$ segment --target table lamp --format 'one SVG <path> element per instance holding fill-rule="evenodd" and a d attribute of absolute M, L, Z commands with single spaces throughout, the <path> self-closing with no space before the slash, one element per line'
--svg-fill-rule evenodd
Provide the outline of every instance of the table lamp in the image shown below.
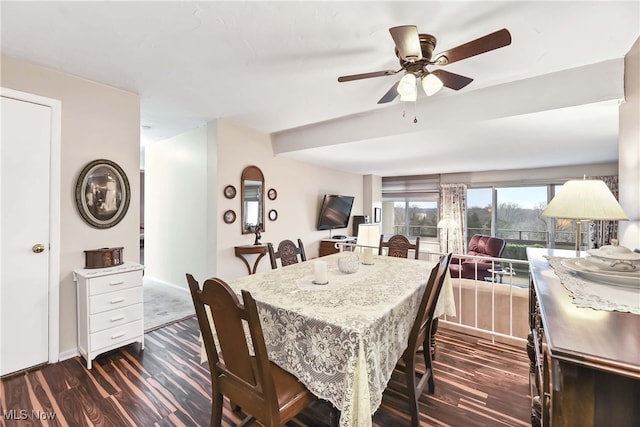
<path fill-rule="evenodd" d="M 357 246 L 362 248 L 363 258 L 362 263 L 366 265 L 373 265 L 373 248 L 378 248 L 380 239 L 380 230 L 378 224 L 360 224 L 358 229 Z"/>
<path fill-rule="evenodd" d="M 585 179 L 579 180 L 570 180 L 565 183 L 562 188 L 543 211 L 542 215 L 548 217 L 570 219 L 576 220 L 576 253 L 578 257 L 581 247 L 581 221 L 598 220 L 629 220 L 622 208 L 603 180 Z"/>

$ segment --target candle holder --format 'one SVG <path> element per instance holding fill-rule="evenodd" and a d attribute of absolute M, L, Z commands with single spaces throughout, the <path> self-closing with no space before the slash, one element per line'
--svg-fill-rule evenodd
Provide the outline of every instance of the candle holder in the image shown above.
<path fill-rule="evenodd" d="M 316 261 L 314 265 L 314 278 L 313 283 L 317 285 L 324 285 L 328 284 L 327 271 L 327 263 L 324 261 Z"/>

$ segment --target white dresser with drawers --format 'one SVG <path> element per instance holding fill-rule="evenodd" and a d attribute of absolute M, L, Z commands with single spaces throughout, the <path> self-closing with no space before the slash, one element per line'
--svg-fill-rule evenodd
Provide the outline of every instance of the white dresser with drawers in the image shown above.
<path fill-rule="evenodd" d="M 140 350 L 144 349 L 143 288 L 143 266 L 136 263 L 126 262 L 120 266 L 92 269 L 78 269 L 74 271 L 73 276 L 77 284 L 77 301 L 78 343 L 79 351 L 86 360 L 87 368 L 91 369 L 93 359 L 98 355 L 134 342 L 140 342 Z"/>

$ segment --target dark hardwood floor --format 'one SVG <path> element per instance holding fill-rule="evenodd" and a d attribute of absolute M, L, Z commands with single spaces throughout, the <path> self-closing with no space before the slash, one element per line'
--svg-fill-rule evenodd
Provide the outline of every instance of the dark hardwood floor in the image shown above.
<path fill-rule="evenodd" d="M 90 372 L 78 357 L 0 380 L 0 426 L 21 426 L 207 426 L 210 418 L 210 379 L 207 364 L 199 364 L 198 326 L 194 317 L 153 331 L 146 334 L 145 350 L 140 352 L 137 344 L 97 357 Z M 437 335 L 438 347 L 434 370 L 436 386 L 435 395 L 422 394 L 420 407 L 422 426 L 529 426 L 530 415 L 528 389 L 528 360 L 525 349 L 490 342 L 440 327 Z M 373 416 L 373 425 L 377 427 L 409 425 L 410 418 L 406 413 L 406 399 L 402 375 L 398 370 L 392 378 L 384 396 L 382 405 Z M 286 425 L 320 427 L 328 426 L 329 408 L 325 402 L 319 402 Z M 240 420 L 225 401 L 223 426 L 235 426 Z"/>

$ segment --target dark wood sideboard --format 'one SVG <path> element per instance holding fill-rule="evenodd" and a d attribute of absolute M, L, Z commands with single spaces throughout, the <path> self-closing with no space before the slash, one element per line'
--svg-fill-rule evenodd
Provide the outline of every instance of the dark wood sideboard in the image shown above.
<path fill-rule="evenodd" d="M 580 308 L 573 304 L 571 294 L 561 283 L 545 256 L 576 257 L 575 251 L 528 248 L 527 252 L 531 271 L 530 304 L 530 323 L 531 331 L 527 348 L 531 362 L 530 379 L 532 402 L 532 426 L 640 426 L 640 315 L 627 313 Z"/>

